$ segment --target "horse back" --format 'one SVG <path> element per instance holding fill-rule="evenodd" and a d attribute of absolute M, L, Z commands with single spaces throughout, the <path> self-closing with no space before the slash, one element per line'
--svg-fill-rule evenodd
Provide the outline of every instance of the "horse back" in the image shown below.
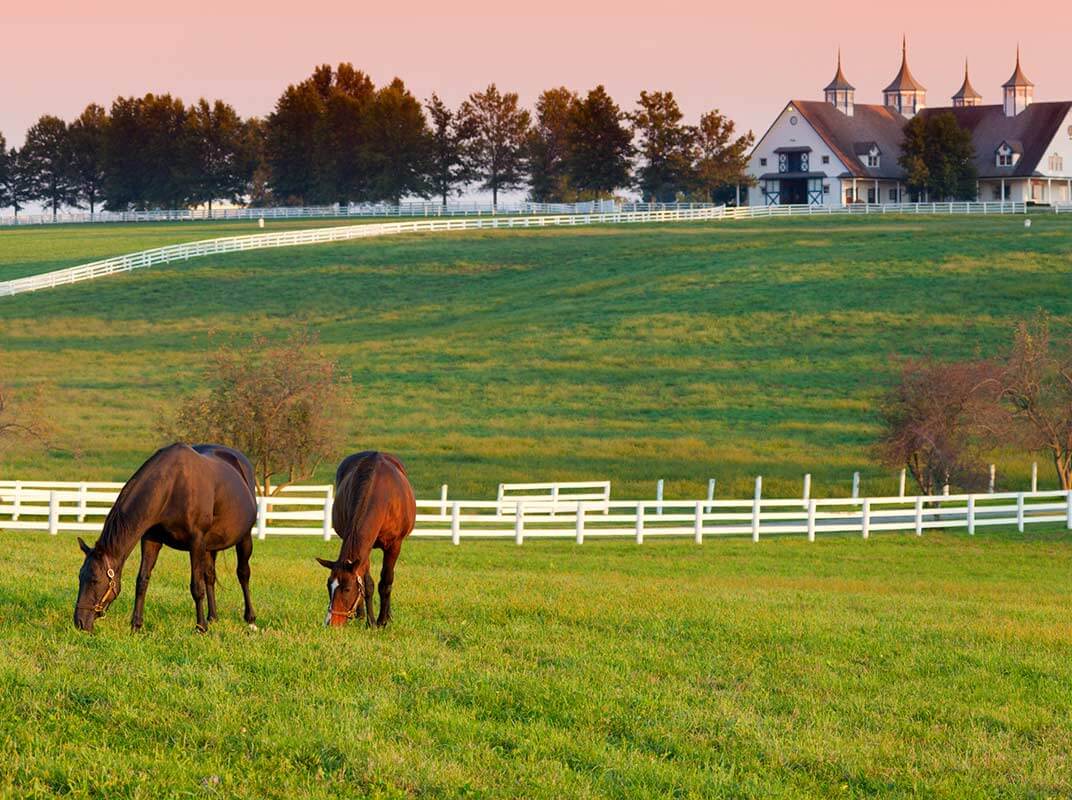
<path fill-rule="evenodd" d="M 366 530 L 365 520 L 378 520 L 375 531 L 369 534 L 377 536 L 377 540 L 401 538 L 409 534 L 415 524 L 416 508 L 413 492 L 404 467 L 396 456 L 384 452 L 367 451 L 349 456 L 341 463 L 337 472 L 336 496 L 333 511 L 333 524 L 338 534 L 345 539 L 352 532 Z"/>

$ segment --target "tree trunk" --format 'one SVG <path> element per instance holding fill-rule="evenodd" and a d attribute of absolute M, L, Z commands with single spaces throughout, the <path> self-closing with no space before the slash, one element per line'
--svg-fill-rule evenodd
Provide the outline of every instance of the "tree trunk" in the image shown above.
<path fill-rule="evenodd" d="M 1054 458 L 1055 467 L 1063 490 L 1067 491 L 1072 489 L 1072 453 L 1055 453 Z"/>

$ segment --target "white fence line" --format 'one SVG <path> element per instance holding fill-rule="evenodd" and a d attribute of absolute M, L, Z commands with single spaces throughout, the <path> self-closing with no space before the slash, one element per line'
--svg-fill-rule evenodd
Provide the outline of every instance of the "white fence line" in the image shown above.
<path fill-rule="evenodd" d="M 527 201 L 495 204 L 490 203 L 449 201 L 446 205 L 435 202 L 405 202 L 397 204 L 374 203 L 296 207 L 270 207 L 214 208 L 210 213 L 207 208 L 139 211 L 60 212 L 55 215 L 44 213 L 0 216 L 0 226 L 108 223 L 221 221 L 254 221 L 258 220 L 365 217 L 437 217 L 512 214 L 610 213 L 622 210 L 622 204 L 611 199 L 575 203 L 540 203 Z M 646 210 L 709 207 L 715 204 L 687 203 L 643 205 Z"/>
<path fill-rule="evenodd" d="M 753 499 L 641 500 L 524 500 L 486 501 L 419 499 L 415 538 L 449 538 L 456 545 L 464 539 L 512 539 L 518 544 L 534 538 L 566 538 L 582 544 L 586 538 L 631 538 L 639 544 L 647 538 L 687 537 L 700 544 L 705 537 L 750 536 L 755 542 L 770 535 L 801 535 L 814 542 L 817 534 L 854 534 L 867 538 L 878 532 L 909 532 L 920 535 L 931 529 L 965 529 L 970 536 L 984 526 L 1015 526 L 1022 532 L 1027 525 L 1059 524 L 1072 531 L 1072 490 L 902 497 L 775 499 L 761 497 L 758 489 Z M 95 484 L 62 484 L 73 488 L 26 488 L 30 482 L 7 481 L 0 485 L 0 529 L 58 532 L 98 532 L 118 491 L 97 489 Z M 259 498 L 255 533 L 261 540 L 269 536 L 332 536 L 331 517 L 333 497 L 321 487 L 295 487 L 294 494 Z"/>
<path fill-rule="evenodd" d="M 1027 207 L 1021 203 L 931 203 L 910 205 L 825 207 L 819 206 L 711 207 L 602 213 L 546 215 L 464 219 L 422 220 L 288 231 L 220 238 L 166 246 L 0 283 L 0 297 L 41 290 L 147 267 L 210 255 L 289 246 L 326 243 L 397 234 L 554 226 L 732 220 L 794 216 L 809 216 L 838 213 L 857 214 L 913 213 L 920 214 L 1022 214 Z"/>

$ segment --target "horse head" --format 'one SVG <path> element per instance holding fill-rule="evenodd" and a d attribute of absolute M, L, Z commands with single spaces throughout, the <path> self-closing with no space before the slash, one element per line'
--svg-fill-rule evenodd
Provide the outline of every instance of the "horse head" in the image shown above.
<path fill-rule="evenodd" d="M 104 615 L 111 604 L 120 593 L 120 582 L 119 565 L 104 552 L 88 545 L 79 537 L 77 542 L 85 555 L 84 561 L 79 573 L 79 590 L 74 612 L 74 624 L 79 630 L 92 631 L 95 620 Z"/>
<path fill-rule="evenodd" d="M 329 599 L 325 625 L 332 627 L 341 627 L 361 612 L 364 600 L 364 579 L 358 572 L 359 564 L 349 559 L 342 559 L 335 561 L 317 558 L 318 562 L 330 571 L 327 583 L 328 599 Z"/>

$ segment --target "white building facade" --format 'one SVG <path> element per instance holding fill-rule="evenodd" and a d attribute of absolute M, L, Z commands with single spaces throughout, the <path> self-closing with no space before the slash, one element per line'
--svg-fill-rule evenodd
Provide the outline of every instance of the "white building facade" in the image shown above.
<path fill-rule="evenodd" d="M 927 89 L 911 73 L 904 44 L 900 70 L 892 83 L 883 90 L 883 104 L 856 104 L 854 87 L 846 80 L 839 55 L 836 76 L 824 89 L 824 101 L 791 100 L 753 149 L 748 169 L 753 182 L 748 192 L 749 205 L 843 205 L 853 203 L 893 203 L 946 198 L 911 198 L 904 184 L 904 171 L 899 164 L 904 125 L 915 115 L 951 113 L 961 127 L 971 132 L 976 151 L 977 199 L 1043 203 L 1072 202 L 1072 102 L 1034 102 L 1034 87 L 1021 68 L 1018 51 L 1014 73 L 1002 87 L 1002 104 L 987 105 L 971 84 L 966 64 L 964 80 L 948 107 L 927 107 Z"/>

